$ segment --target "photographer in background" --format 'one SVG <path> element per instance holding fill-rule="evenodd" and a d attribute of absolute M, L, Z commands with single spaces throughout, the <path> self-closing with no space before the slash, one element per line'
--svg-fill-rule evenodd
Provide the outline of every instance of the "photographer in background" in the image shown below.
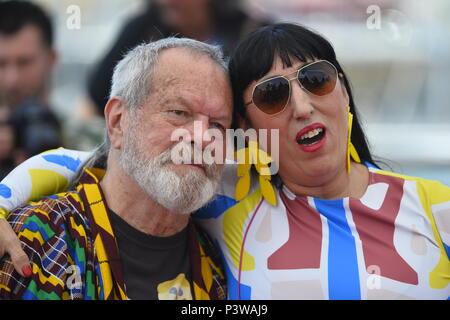
<path fill-rule="evenodd" d="M 53 33 L 51 19 L 41 8 L 32 3 L 24 1 L 6 1 L 0 3 L 0 93 L 4 110 L 2 122 L 6 122 L 13 128 L 15 144 L 14 149 L 10 157 L 17 164 L 34 155 L 50 148 L 62 146 L 61 135 L 61 126 L 58 119 L 49 106 L 49 91 L 50 77 L 57 60 L 57 55 L 53 47 Z"/>

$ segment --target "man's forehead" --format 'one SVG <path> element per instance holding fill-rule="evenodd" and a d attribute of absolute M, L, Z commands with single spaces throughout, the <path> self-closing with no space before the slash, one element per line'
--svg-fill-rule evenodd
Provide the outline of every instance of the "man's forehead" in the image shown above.
<path fill-rule="evenodd" d="M 176 76 L 195 76 L 197 73 L 191 71 L 196 70 L 199 72 L 213 72 L 219 75 L 226 75 L 226 71 L 219 65 L 219 63 L 204 53 L 197 52 L 192 49 L 180 47 L 165 49 L 159 55 L 155 67 L 155 72 Z M 187 71 L 189 72 L 183 75 L 183 71 Z"/>
<path fill-rule="evenodd" d="M 32 24 L 26 24 L 17 31 L 10 34 L 0 33 L 0 38 L 3 42 L 7 41 L 11 43 L 20 41 L 31 42 L 35 44 L 39 44 L 45 47 L 42 31 L 36 26 Z"/>
<path fill-rule="evenodd" d="M 157 62 L 153 71 L 151 84 L 152 90 L 165 92 L 169 92 L 175 90 L 183 90 L 189 92 L 195 91 L 196 95 L 210 94 L 210 91 L 216 91 L 221 85 L 223 90 L 231 89 L 226 72 L 214 61 L 210 58 L 206 56 L 198 54 L 194 54 L 185 48 L 171 48 L 162 52 Z"/>
<path fill-rule="evenodd" d="M 44 43 L 41 32 L 36 26 L 32 25 L 27 25 L 22 28 L 17 32 L 13 34 L 4 34 L 0 33 L 0 51 L 4 54 L 19 55 L 30 55 L 45 51 L 49 49 Z"/>
<path fill-rule="evenodd" d="M 194 53 L 184 48 L 172 48 L 163 51 L 160 55 L 153 71 L 152 76 L 150 94 L 150 99 L 159 105 L 158 109 L 166 106 L 170 106 L 174 107 L 179 106 L 188 107 L 194 111 L 204 113 L 212 116 L 227 117 L 231 112 L 230 107 L 226 109 L 226 105 L 231 106 L 231 90 L 226 72 L 214 61 L 209 57 L 199 54 Z"/>

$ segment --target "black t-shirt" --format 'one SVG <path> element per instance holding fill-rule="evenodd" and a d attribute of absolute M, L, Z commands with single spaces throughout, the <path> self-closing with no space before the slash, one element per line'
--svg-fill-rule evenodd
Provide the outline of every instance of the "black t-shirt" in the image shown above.
<path fill-rule="evenodd" d="M 143 233 L 130 225 L 115 213 L 111 211 L 110 217 L 111 222 L 117 241 L 123 269 L 127 295 L 130 299 L 143 300 L 151 300 L 192 299 L 192 292 L 190 286 L 191 273 L 190 262 L 188 250 L 188 227 L 173 236 L 165 237 L 157 237 Z"/>

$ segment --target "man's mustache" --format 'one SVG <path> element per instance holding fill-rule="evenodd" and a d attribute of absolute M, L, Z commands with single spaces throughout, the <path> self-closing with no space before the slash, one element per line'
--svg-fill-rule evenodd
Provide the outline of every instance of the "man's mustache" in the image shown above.
<path fill-rule="evenodd" d="M 191 164 L 200 165 L 204 170 L 207 177 L 210 178 L 218 179 L 220 176 L 219 168 L 215 162 L 209 163 L 204 162 L 203 156 L 201 156 L 201 161 L 195 158 L 195 155 L 203 155 L 203 150 L 195 144 L 187 144 L 181 141 L 177 144 L 169 148 L 162 153 L 158 157 L 158 162 L 162 165 L 172 164 L 176 165 L 185 164 Z M 174 149 L 177 148 L 180 150 L 180 144 L 182 144 L 181 147 L 184 156 L 186 151 L 189 158 L 184 161 L 173 161 Z"/>

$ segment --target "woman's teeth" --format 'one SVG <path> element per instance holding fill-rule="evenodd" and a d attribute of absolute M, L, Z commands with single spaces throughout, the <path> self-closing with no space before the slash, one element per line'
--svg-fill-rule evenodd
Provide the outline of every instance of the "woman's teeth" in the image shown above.
<path fill-rule="evenodd" d="M 322 128 L 318 128 L 313 130 L 312 130 L 308 132 L 303 135 L 302 135 L 300 139 L 302 140 L 306 138 L 312 138 L 318 135 L 323 132 L 323 130 Z"/>
<path fill-rule="evenodd" d="M 324 136 L 325 132 L 324 133 L 324 128 L 318 128 L 316 129 L 310 130 L 310 131 L 302 135 L 298 141 L 296 142 L 304 146 L 309 146 L 314 144 L 320 141 Z"/>

